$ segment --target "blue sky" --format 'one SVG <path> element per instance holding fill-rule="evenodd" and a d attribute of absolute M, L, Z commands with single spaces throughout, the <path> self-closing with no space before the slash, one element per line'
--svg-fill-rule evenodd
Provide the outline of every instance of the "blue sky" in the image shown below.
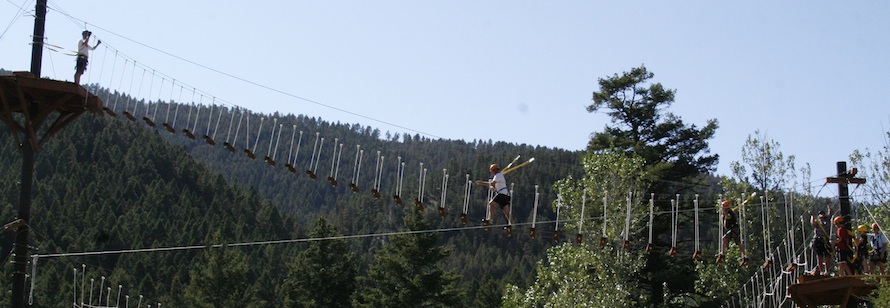
<path fill-rule="evenodd" d="M 101 47 L 94 52 L 85 81 L 134 93 L 126 81 L 120 83 L 120 67 L 113 73 L 114 50 L 167 77 L 166 88 L 172 79 L 226 103 L 266 113 L 277 112 L 318 116 L 327 121 L 370 125 L 384 131 L 418 133 L 434 138 L 501 141 L 578 150 L 584 148 L 591 133 L 602 130 L 609 120 L 605 115 L 585 112 L 598 80 L 644 64 L 665 87 L 676 90 L 676 101 L 669 109 L 687 123 L 701 126 L 714 117 L 720 125 L 710 149 L 721 156 L 717 174 L 729 174 L 729 162 L 740 159 L 743 141 L 757 130 L 781 144 L 782 153 L 796 156 L 798 165 L 811 163 L 816 186 L 835 171 L 835 162 L 847 159 L 852 150 L 883 147 L 884 133 L 890 129 L 890 109 L 885 91 L 890 83 L 890 3 L 883 1 L 307 1 L 84 1 L 51 1 L 47 19 L 47 43 L 74 49 L 84 24 L 112 50 Z M 0 68 L 28 70 L 33 17 L 16 14 L 20 7 L 33 12 L 33 0 L 8 0 L 0 4 L 0 26 L 9 26 L 0 39 Z M 73 80 L 73 57 L 49 51 L 44 56 L 43 76 L 56 79 Z M 153 99 L 170 97 L 166 89 L 162 95 L 143 93 Z"/>

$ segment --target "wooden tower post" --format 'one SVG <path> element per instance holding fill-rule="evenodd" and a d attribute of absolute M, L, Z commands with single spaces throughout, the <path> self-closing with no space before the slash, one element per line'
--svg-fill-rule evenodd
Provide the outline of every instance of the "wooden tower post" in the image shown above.
<path fill-rule="evenodd" d="M 0 76 L 0 120 L 9 128 L 22 156 L 22 170 L 20 188 L 20 202 L 16 219 L 3 226 L 5 230 L 16 231 L 13 261 L 12 307 L 25 307 L 29 306 L 26 294 L 28 265 L 29 261 L 29 246 L 28 242 L 31 216 L 33 177 L 36 154 L 45 142 L 72 121 L 85 112 L 101 114 L 102 108 L 102 101 L 79 85 L 73 83 L 40 78 L 42 53 L 47 0 L 38 0 L 36 6 L 31 68 L 31 72 L 16 72 L 11 76 Z"/>

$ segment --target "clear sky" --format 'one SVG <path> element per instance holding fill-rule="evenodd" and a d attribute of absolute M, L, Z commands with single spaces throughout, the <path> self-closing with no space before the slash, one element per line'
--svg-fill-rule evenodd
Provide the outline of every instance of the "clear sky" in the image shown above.
<path fill-rule="evenodd" d="M 578 150 L 585 147 L 591 133 L 602 130 L 609 120 L 605 115 L 586 112 L 598 80 L 644 64 L 665 87 L 676 90 L 676 101 L 669 109 L 687 123 L 701 126 L 714 117 L 721 124 L 709 147 L 721 157 L 717 174 L 730 174 L 729 163 L 740 158 L 743 141 L 757 129 L 781 144 L 782 153 L 797 156 L 797 164 L 811 163 L 817 185 L 856 149 L 883 147 L 884 133 L 890 129 L 890 105 L 887 98 L 890 85 L 890 1 L 299 1 L 135 1 L 50 1 L 46 31 L 47 43 L 73 50 L 85 25 L 107 46 L 95 50 L 83 81 L 134 93 L 138 87 L 120 79 L 122 62 L 114 62 L 114 51 L 166 76 L 166 88 L 172 80 L 217 98 L 219 103 L 241 106 L 255 111 L 305 114 L 333 122 L 357 123 L 387 131 L 466 140 L 482 139 Z M 29 70 L 34 0 L 6 0 L 0 4 L 0 25 L 6 29 L 0 40 L 0 68 Z M 57 52 L 44 53 L 43 76 L 72 81 L 74 58 Z M 170 97 L 166 89 L 163 94 L 141 94 L 153 99 Z"/>

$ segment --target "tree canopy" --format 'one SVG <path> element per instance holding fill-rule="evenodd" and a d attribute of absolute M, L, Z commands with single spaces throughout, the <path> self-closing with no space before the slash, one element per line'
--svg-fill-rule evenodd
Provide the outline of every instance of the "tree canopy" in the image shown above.
<path fill-rule="evenodd" d="M 716 167 L 719 155 L 710 153 L 708 140 L 712 138 L 718 127 L 717 119 L 708 120 L 706 125 L 700 128 L 684 123 L 681 118 L 666 110 L 674 101 L 675 90 L 666 89 L 661 83 L 650 83 L 655 74 L 648 71 L 644 65 L 621 74 L 598 79 L 600 90 L 593 92 L 593 103 L 587 107 L 588 112 L 604 111 L 611 119 L 611 125 L 606 125 L 603 131 L 592 134 L 587 150 L 594 151 L 611 148 L 621 149 L 644 159 L 653 179 L 665 181 L 681 181 L 689 177 L 713 171 Z"/>

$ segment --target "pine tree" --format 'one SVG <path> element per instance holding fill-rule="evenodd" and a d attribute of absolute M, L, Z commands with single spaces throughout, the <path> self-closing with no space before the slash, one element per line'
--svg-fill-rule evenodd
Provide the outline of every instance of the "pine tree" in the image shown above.
<path fill-rule="evenodd" d="M 419 232 L 417 233 L 401 234 L 390 237 L 391 242 L 383 247 L 368 270 L 368 276 L 360 279 L 362 285 L 366 286 L 358 296 L 354 305 L 364 307 L 454 307 L 463 301 L 457 286 L 458 275 L 450 271 L 443 270 L 438 263 L 448 256 L 449 252 L 439 244 L 439 235 L 435 233 Z M 410 231 L 428 230 L 428 226 L 420 213 L 413 210 L 407 210 L 405 221 Z"/>
<path fill-rule="evenodd" d="M 291 270 L 284 283 L 285 305 L 289 307 L 348 307 L 351 301 L 351 297 L 355 289 L 356 268 L 355 264 L 356 257 L 350 250 L 348 243 L 341 239 L 326 239 L 338 235 L 336 227 L 328 223 L 322 216 L 316 220 L 313 231 L 308 235 L 319 240 L 311 242 L 309 248 L 299 253 L 293 260 L 290 265 Z"/>
<path fill-rule="evenodd" d="M 184 297 L 191 307 L 248 307 L 251 300 L 246 291 L 249 286 L 246 277 L 248 270 L 248 260 L 244 253 L 239 250 L 223 246 L 209 248 L 204 254 L 206 261 L 190 272 L 191 282 L 185 289 Z M 222 238 L 218 230 L 213 236 L 214 242 L 220 242 Z"/>

